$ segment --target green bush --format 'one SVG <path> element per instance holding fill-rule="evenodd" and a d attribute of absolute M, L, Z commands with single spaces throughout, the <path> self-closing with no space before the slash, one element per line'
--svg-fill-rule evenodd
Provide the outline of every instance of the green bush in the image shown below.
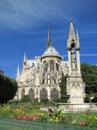
<path fill-rule="evenodd" d="M 50 107 L 48 106 L 52 107 L 55 107 L 56 106 L 56 102 L 52 101 L 48 101 L 48 102 L 47 106 Z"/>
<path fill-rule="evenodd" d="M 31 102 L 31 100 L 29 96 L 30 95 L 23 95 L 22 100 L 20 101 L 25 102 Z"/>
<path fill-rule="evenodd" d="M 87 103 L 91 102 L 90 101 L 90 95 L 89 97 L 88 93 L 84 99 L 84 102 Z"/>
<path fill-rule="evenodd" d="M 49 100 L 47 99 L 41 99 L 41 103 L 47 104 Z"/>
<path fill-rule="evenodd" d="M 67 95 L 59 99 L 54 100 L 54 102 L 59 103 L 66 103 L 69 98 L 69 96 Z"/>
<path fill-rule="evenodd" d="M 35 98 L 34 101 L 34 103 L 38 103 L 38 98 Z"/>

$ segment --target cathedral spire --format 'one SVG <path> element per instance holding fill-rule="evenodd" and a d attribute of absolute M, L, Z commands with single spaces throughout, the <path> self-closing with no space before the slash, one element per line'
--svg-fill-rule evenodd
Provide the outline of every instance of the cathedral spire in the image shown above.
<path fill-rule="evenodd" d="M 50 26 L 50 22 L 48 25 L 48 37 L 47 48 L 50 46 L 52 46 L 51 39 Z"/>
<path fill-rule="evenodd" d="M 19 64 L 18 63 L 17 72 L 17 76 L 21 75 L 20 74 Z"/>
<path fill-rule="evenodd" d="M 72 41 L 73 40 L 75 39 L 75 35 L 73 23 L 72 19 L 70 19 L 70 30 L 69 37 Z"/>

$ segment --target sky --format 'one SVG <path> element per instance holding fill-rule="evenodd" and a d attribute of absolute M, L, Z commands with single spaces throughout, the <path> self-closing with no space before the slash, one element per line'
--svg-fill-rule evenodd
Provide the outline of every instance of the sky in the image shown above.
<path fill-rule="evenodd" d="M 53 45 L 59 53 L 63 56 L 65 60 L 68 60 L 67 53 L 67 42 L 69 30 L 70 23 L 70 19 L 72 18 L 75 30 L 77 29 L 79 33 L 81 50 L 80 52 L 81 54 L 81 63 L 85 62 L 89 64 L 96 65 L 97 65 L 97 0 L 0 0 L 0 70 L 3 70 L 5 74 L 13 78 L 16 78 L 16 74 L 18 63 L 20 66 L 21 71 L 23 70 L 22 69 L 24 53 L 26 53 L 28 59 L 32 59 L 36 56 L 41 56 L 44 52 L 46 50 L 48 30 L 48 24 L 50 21 L 51 33 L 52 43 Z"/>

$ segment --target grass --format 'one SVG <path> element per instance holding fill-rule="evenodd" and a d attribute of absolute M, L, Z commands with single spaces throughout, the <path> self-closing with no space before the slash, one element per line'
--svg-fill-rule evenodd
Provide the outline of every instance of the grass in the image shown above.
<path fill-rule="evenodd" d="M 4 119 L 3 117 L 3 120 L 0 120 L 0 130 L 14 130 L 12 129 L 17 130 L 97 130 L 95 129 L 89 129 L 85 127 L 81 128 L 82 127 L 73 127 L 75 126 L 72 127 L 64 125 L 49 123 L 41 123 L 33 122 L 19 121 L 14 120 L 10 119 Z"/>

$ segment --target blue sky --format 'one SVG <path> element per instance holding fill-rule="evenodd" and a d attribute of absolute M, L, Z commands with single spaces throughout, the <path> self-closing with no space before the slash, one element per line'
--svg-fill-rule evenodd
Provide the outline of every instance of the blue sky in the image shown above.
<path fill-rule="evenodd" d="M 97 64 L 97 0 L 0 0 L 0 67 L 4 72 L 6 74 L 11 77 L 15 78 L 16 76 L 17 64 L 18 66 L 19 63 L 22 70 L 23 58 L 25 52 L 26 52 L 28 59 L 32 59 L 36 56 L 41 56 L 45 50 L 46 48 L 47 40 L 48 22 L 50 22 L 51 28 L 51 33 L 53 46 L 57 49 L 61 55 L 63 55 L 65 60 L 67 60 L 67 50 L 66 48 L 69 29 L 70 18 L 72 17 L 75 29 L 78 29 L 79 33 L 81 48 L 81 63 L 86 62 L 93 65 Z"/>

